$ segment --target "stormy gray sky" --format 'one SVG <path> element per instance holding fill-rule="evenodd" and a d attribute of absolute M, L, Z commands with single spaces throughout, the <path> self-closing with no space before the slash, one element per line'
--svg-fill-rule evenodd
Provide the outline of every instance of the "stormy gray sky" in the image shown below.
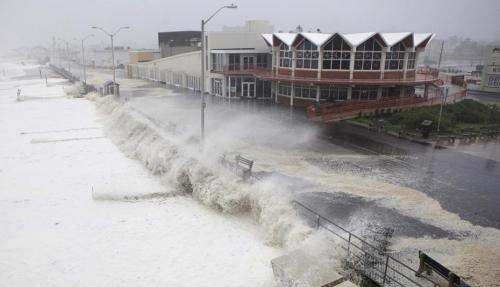
<path fill-rule="evenodd" d="M 225 25 L 242 25 L 244 20 L 257 19 L 270 20 L 274 25 L 276 30 L 289 30 L 300 24 L 305 30 L 319 28 L 328 32 L 406 31 L 425 32 L 434 32 L 440 37 L 447 37 L 453 35 L 465 36 L 480 40 L 500 40 L 500 0 L 350 0 L 289 0 L 285 1 L 267 0 L 185 0 L 18 0 L 0 0 L 0 50 L 21 45 L 48 44 L 51 36 L 69 39 L 94 32 L 89 29 L 89 25 L 97 25 L 110 30 L 128 24 L 133 30 L 123 32 L 117 39 L 117 44 L 130 45 L 135 48 L 152 48 L 156 46 L 157 32 L 162 31 L 190 29 L 199 29 L 200 18 L 206 17 L 221 5 L 233 2 L 240 7 L 236 10 L 225 11 L 210 23 L 208 30 L 216 30 Z M 103 34 L 96 33 L 93 43 L 108 43 Z"/>

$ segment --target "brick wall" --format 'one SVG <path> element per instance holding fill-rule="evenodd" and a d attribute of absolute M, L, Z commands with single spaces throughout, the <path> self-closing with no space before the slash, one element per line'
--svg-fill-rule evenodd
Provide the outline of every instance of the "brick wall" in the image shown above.
<path fill-rule="evenodd" d="M 380 79 L 380 76 L 381 72 L 379 71 L 369 72 L 371 71 L 362 71 L 364 72 L 358 71 L 354 71 L 353 76 L 354 79 Z"/>
<path fill-rule="evenodd" d="M 295 75 L 296 77 L 313 78 L 317 78 L 318 75 L 317 70 L 304 70 L 296 69 L 295 71 Z"/>
<path fill-rule="evenodd" d="M 349 79 L 350 75 L 350 72 L 348 71 L 336 71 L 322 70 L 321 75 L 322 78 L 335 79 Z"/>

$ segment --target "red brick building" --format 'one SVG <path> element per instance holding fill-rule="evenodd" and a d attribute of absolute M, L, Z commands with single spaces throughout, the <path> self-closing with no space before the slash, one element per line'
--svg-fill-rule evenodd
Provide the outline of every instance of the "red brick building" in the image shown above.
<path fill-rule="evenodd" d="M 216 86 L 218 95 L 228 97 L 269 98 L 279 103 L 295 107 L 308 107 L 318 113 L 321 107 L 348 106 L 355 110 L 368 105 L 390 108 L 395 108 L 399 105 L 410 105 L 417 104 L 428 97 L 429 87 L 433 86 L 437 79 L 433 74 L 422 75 L 417 73 L 416 64 L 419 56 L 434 35 L 429 33 L 424 34 L 406 33 L 374 33 L 339 34 L 313 33 L 278 33 L 261 35 L 269 48 L 268 53 L 236 50 L 219 54 L 215 51 L 211 51 L 212 73 L 222 75 L 220 79 L 213 79 L 212 88 Z"/>

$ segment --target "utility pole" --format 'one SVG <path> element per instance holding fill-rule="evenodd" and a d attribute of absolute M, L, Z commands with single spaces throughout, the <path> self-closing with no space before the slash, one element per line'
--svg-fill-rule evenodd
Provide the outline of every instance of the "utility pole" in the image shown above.
<path fill-rule="evenodd" d="M 130 29 L 130 27 L 128 26 L 121 27 L 117 29 L 114 33 L 107 32 L 107 31 L 101 28 L 96 26 L 92 26 L 91 28 L 100 30 L 110 37 L 111 42 L 112 58 L 113 81 L 113 93 L 116 98 L 117 94 L 116 75 L 115 57 L 114 52 L 114 36 L 118 34 L 122 29 Z"/>
<path fill-rule="evenodd" d="M 439 70 L 441 66 L 442 58 L 444 47 L 444 42 L 445 44 L 444 39 L 441 46 L 441 48 L 439 57 L 438 66 L 438 70 Z"/>
<path fill-rule="evenodd" d="M 201 141 L 205 140 L 204 139 L 205 129 L 205 111 L 206 107 L 205 96 L 205 32 L 205 25 L 215 16 L 222 10 L 225 8 L 232 9 L 237 9 L 237 5 L 232 4 L 226 5 L 221 7 L 206 20 L 202 19 L 201 22 L 201 72 L 200 79 L 201 101 Z"/>
<path fill-rule="evenodd" d="M 448 86 L 445 86 L 441 92 L 442 92 L 442 98 L 439 115 L 437 128 L 437 132 L 439 135 L 440 129 L 441 119 L 442 117 L 443 107 L 447 99 L 449 88 Z"/>
<path fill-rule="evenodd" d="M 51 64 L 55 64 L 56 50 L 56 42 L 55 37 L 52 37 L 52 49 Z"/>
<path fill-rule="evenodd" d="M 84 88 L 86 91 L 86 67 L 85 56 L 84 41 L 88 38 L 93 36 L 95 35 L 91 34 L 87 36 L 83 38 L 82 37 L 81 44 L 82 62 L 83 72 L 83 80 Z"/>

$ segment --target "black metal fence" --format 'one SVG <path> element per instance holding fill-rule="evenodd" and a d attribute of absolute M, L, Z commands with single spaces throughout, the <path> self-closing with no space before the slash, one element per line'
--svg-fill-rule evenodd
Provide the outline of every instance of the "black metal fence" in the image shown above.
<path fill-rule="evenodd" d="M 347 256 L 353 261 L 361 263 L 363 266 L 359 269 L 364 275 L 382 286 L 426 287 L 432 287 L 439 286 L 438 283 L 426 277 L 419 277 L 415 276 L 417 270 L 402 262 L 401 259 L 394 255 L 388 255 L 377 247 L 328 219 L 322 216 L 309 207 L 297 201 L 293 201 L 294 207 L 299 207 L 304 211 L 311 215 L 315 225 L 318 229 L 322 228 L 328 231 L 341 241 L 341 247 L 347 252 Z"/>

